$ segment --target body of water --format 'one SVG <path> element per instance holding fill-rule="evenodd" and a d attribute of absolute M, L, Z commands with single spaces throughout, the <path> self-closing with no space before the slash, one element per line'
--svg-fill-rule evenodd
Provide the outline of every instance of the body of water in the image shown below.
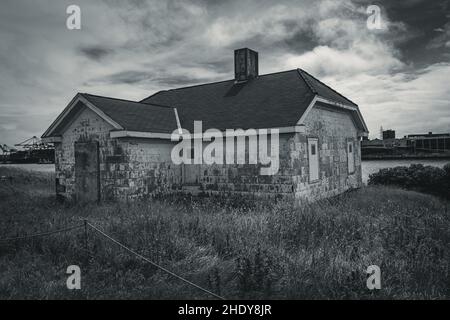
<path fill-rule="evenodd" d="M 442 168 L 445 164 L 450 163 L 450 159 L 442 160 L 425 159 L 417 160 L 411 160 L 366 160 L 362 162 L 362 178 L 364 183 L 367 183 L 370 174 L 377 172 L 382 168 L 386 168 L 398 166 L 408 166 L 414 163 L 419 163 L 425 165 L 437 166 Z M 55 164 L 0 164 L 0 166 L 7 166 L 21 168 L 26 170 L 44 172 L 54 172 L 55 168 Z"/>

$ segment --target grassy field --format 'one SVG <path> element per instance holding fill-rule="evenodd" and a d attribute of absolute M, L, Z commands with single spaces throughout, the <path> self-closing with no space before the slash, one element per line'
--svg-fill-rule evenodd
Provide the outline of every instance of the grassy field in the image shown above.
<path fill-rule="evenodd" d="M 405 299 L 450 299 L 449 263 L 450 259 L 450 204 L 431 196 L 409 191 L 379 187 L 366 187 L 333 200 L 316 203 L 300 208 L 293 208 L 285 204 L 270 205 L 266 203 L 246 204 L 217 199 L 208 199 L 194 202 L 169 200 L 81 205 L 56 202 L 53 195 L 54 180 L 51 174 L 27 173 L 19 170 L 0 168 L 0 176 L 12 176 L 13 180 L 0 181 L 0 238 L 58 229 L 78 224 L 85 218 L 112 236 L 148 258 L 206 288 L 227 298 L 312 299 L 377 299 L 382 298 Z M 0 299 L 129 299 L 194 299 L 211 297 L 139 260 L 91 230 L 89 232 L 89 255 L 84 251 L 83 228 L 48 237 L 28 240 L 0 243 Z M 67 290 L 65 268 L 73 264 L 81 266 L 81 290 Z M 366 267 L 374 264 L 381 267 L 381 290 L 369 291 L 366 286 Z"/>

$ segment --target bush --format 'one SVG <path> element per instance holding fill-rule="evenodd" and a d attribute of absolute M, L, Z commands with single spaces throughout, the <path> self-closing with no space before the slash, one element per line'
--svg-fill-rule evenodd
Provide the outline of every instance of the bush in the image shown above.
<path fill-rule="evenodd" d="M 370 175 L 368 183 L 370 185 L 389 185 L 431 194 L 450 199 L 450 163 L 441 168 L 430 166 L 425 166 L 421 164 L 413 164 L 408 167 L 402 166 L 382 169 L 378 172 Z"/>

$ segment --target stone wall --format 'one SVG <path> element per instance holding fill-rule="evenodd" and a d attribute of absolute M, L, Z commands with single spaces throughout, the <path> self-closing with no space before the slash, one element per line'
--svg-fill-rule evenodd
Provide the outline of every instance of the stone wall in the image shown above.
<path fill-rule="evenodd" d="M 292 170 L 290 166 L 289 155 L 287 151 L 289 147 L 289 141 L 291 134 L 280 134 L 279 168 L 278 173 L 274 175 L 261 175 L 260 172 L 261 165 L 248 164 L 249 151 L 247 139 L 246 152 L 246 164 L 202 165 L 200 170 L 201 176 L 201 183 L 203 191 L 210 194 L 222 193 L 227 194 L 231 193 L 255 197 L 293 197 Z M 237 153 L 235 147 L 235 159 Z M 228 151 L 225 149 L 224 154 Z"/>
<path fill-rule="evenodd" d="M 55 160 L 57 193 L 71 199 L 75 194 L 75 167 L 74 144 L 78 141 L 98 141 L 99 145 L 100 169 L 100 192 L 102 200 L 125 199 L 147 196 L 158 193 L 168 192 L 174 189 L 179 189 L 181 182 L 181 166 L 173 166 L 170 157 L 170 153 L 173 144 L 169 141 L 157 140 L 127 139 L 110 139 L 109 132 L 114 128 L 89 109 L 85 108 L 66 129 L 62 137 L 62 142 L 55 145 Z"/>
<path fill-rule="evenodd" d="M 168 140 L 152 139 L 153 140 L 143 139 L 128 138 L 119 140 L 122 148 L 121 153 L 124 157 L 124 162 L 118 164 L 108 163 L 106 158 L 106 166 L 109 166 L 105 172 L 105 179 L 110 182 L 112 187 L 104 188 L 109 191 L 108 198 L 115 199 L 146 197 L 158 194 L 158 195 L 180 190 L 181 188 L 181 177 L 182 169 L 180 165 L 174 165 L 171 159 L 171 153 L 174 143 Z"/>
<path fill-rule="evenodd" d="M 99 142 L 100 152 L 100 159 L 104 158 L 110 151 L 113 147 L 109 140 L 109 131 L 114 128 L 89 109 L 85 108 L 79 111 L 79 115 L 75 117 L 73 122 L 67 126 L 60 142 L 55 144 L 55 159 L 56 181 L 56 190 L 58 194 L 71 198 L 75 193 L 75 153 L 74 144 L 78 141 L 90 141 L 94 140 Z"/>
<path fill-rule="evenodd" d="M 350 114 L 346 112 L 331 109 L 323 107 L 316 106 L 310 112 L 305 120 L 306 134 L 297 134 L 290 140 L 290 153 L 291 165 L 295 172 L 293 178 L 295 197 L 298 201 L 302 201 L 303 199 L 314 200 L 325 198 L 339 194 L 353 188 L 359 188 L 362 184 L 360 143 L 357 137 L 357 130 Z M 318 138 L 319 158 L 319 175 L 320 179 L 316 182 L 309 183 L 308 143 L 307 142 L 308 137 Z M 347 155 L 347 142 L 352 140 L 354 149 L 355 169 L 354 173 L 349 174 L 348 170 Z"/>
<path fill-rule="evenodd" d="M 207 193 L 228 193 L 249 194 L 256 197 L 262 197 L 281 196 L 285 198 L 295 198 L 298 203 L 304 200 L 312 201 L 336 195 L 351 189 L 360 187 L 362 183 L 361 176 L 361 168 L 360 145 L 357 135 L 357 130 L 350 114 L 342 111 L 316 106 L 311 111 L 305 120 L 306 133 L 286 134 L 280 134 L 280 164 L 278 174 L 271 176 L 263 176 L 259 174 L 260 165 L 226 165 L 202 166 L 201 175 L 202 186 Z M 308 137 L 318 138 L 319 156 L 319 180 L 310 184 L 309 177 L 308 146 Z M 347 153 L 347 141 L 353 141 L 355 160 L 355 173 L 348 174 Z"/>

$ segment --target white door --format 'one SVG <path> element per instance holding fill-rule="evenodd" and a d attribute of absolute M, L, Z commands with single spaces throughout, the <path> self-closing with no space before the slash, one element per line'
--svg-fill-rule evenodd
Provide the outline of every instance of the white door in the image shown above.
<path fill-rule="evenodd" d="M 309 177 L 310 182 L 315 181 L 319 179 L 319 164 L 318 143 L 318 139 L 316 138 L 308 138 L 308 148 L 309 170 Z"/>
<path fill-rule="evenodd" d="M 347 141 L 347 148 L 348 166 L 348 170 L 349 174 L 350 174 L 354 173 L 355 169 L 354 158 L 354 147 L 353 142 L 349 141 L 348 143 Z"/>

